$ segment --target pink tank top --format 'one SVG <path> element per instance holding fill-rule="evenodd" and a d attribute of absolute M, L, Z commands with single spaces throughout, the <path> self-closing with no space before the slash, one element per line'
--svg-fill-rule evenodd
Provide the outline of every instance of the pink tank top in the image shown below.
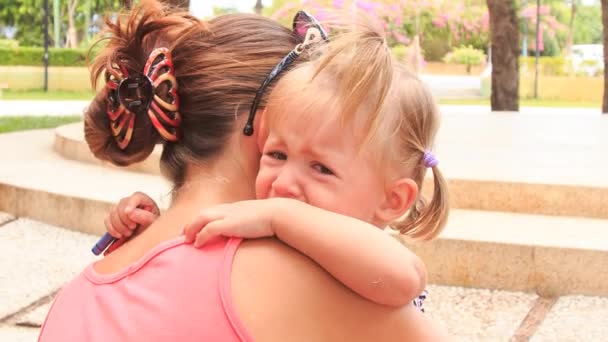
<path fill-rule="evenodd" d="M 99 274 L 90 266 L 62 289 L 55 300 L 42 328 L 39 341 L 253 341 L 238 318 L 231 297 L 231 273 L 233 257 L 241 240 L 220 238 L 211 241 L 201 250 L 184 243 L 184 238 L 180 237 L 163 243 L 146 253 L 142 258 L 119 273 L 111 274 Z"/>

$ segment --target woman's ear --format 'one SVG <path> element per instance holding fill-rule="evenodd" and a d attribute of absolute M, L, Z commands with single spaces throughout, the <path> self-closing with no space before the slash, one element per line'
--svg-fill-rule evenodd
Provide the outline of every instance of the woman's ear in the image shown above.
<path fill-rule="evenodd" d="M 411 207 L 414 203 L 418 195 L 419 190 L 417 184 L 410 178 L 401 178 L 389 184 L 385 190 L 385 198 L 383 202 L 376 211 L 375 216 L 377 219 L 385 224 L 401 218 Z"/>

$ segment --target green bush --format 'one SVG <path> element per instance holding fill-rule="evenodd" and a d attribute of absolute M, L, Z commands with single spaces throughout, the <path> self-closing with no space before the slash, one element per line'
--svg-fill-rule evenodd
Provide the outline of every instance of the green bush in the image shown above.
<path fill-rule="evenodd" d="M 466 65 L 467 69 L 467 73 L 470 74 L 471 66 L 476 65 L 480 65 L 484 63 L 486 57 L 483 51 L 476 49 L 471 46 L 461 47 L 456 49 L 451 53 L 448 54 L 444 59 L 445 63 L 460 64 Z"/>
<path fill-rule="evenodd" d="M 406 55 L 408 51 L 407 47 L 404 45 L 397 45 L 393 47 L 392 46 L 391 50 L 396 59 L 400 61 L 404 61 L 406 57 Z"/>
<path fill-rule="evenodd" d="M 564 56 L 556 56 L 552 57 L 539 57 L 539 72 L 545 75 L 560 76 L 566 74 L 566 62 Z M 520 68 L 525 65 L 529 71 L 533 71 L 535 67 L 535 56 L 529 56 L 527 57 L 520 57 L 519 64 L 520 62 Z"/>
<path fill-rule="evenodd" d="M 19 44 L 17 40 L 9 39 L 0 39 L 0 48 L 16 48 L 20 45 Z"/>
<path fill-rule="evenodd" d="M 0 47 L 0 65 L 9 66 L 42 66 L 43 64 L 44 49 L 39 47 L 26 47 L 6 48 Z M 49 48 L 49 65 L 54 66 L 85 66 L 88 50 L 86 49 L 77 49 Z"/>
<path fill-rule="evenodd" d="M 430 61 L 441 61 L 446 55 L 449 51 L 450 48 L 447 39 L 437 38 L 422 38 L 421 41 L 421 46 L 425 60 Z"/>

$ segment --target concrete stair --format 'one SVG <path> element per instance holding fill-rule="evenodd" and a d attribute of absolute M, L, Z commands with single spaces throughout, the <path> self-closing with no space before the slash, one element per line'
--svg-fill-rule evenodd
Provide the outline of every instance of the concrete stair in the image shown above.
<path fill-rule="evenodd" d="M 425 243 L 415 243 L 401 237 L 402 241 L 424 260 L 429 270 L 429 282 L 435 284 L 452 285 L 533 292 L 546 297 L 551 297 L 568 294 L 579 294 L 608 296 L 608 274 L 601 271 L 608 267 L 608 220 L 575 217 L 549 216 L 456 209 L 452 211 L 449 223 L 439 239 Z"/>
<path fill-rule="evenodd" d="M 430 274 L 430 282 L 437 284 L 535 292 L 543 296 L 570 294 L 608 295 L 608 276 L 600 271 L 608 267 L 608 205 L 608 161 L 603 160 L 608 141 L 608 119 L 588 114 L 577 118 L 559 115 L 553 120 L 541 115 L 461 113 L 462 115 L 444 115 L 443 129 L 439 136 L 437 150 L 442 171 L 449 179 L 453 212 L 446 230 L 438 240 L 422 244 L 404 241 L 426 261 Z M 57 226 L 97 235 L 104 233 L 103 216 L 117 200 L 135 191 L 145 191 L 165 206 L 169 203 L 171 186 L 160 177 L 157 166 L 160 151 L 155 151 L 149 160 L 129 168 L 112 167 L 93 158 L 84 142 L 81 124 L 73 124 L 56 129 L 13 133 L 0 135 L 0 210 L 19 217 L 28 217 Z"/>
<path fill-rule="evenodd" d="M 462 113 L 457 117 L 444 115 L 444 124 L 452 129 L 440 131 L 437 149 L 442 172 L 449 180 L 451 206 L 456 208 L 550 215 L 559 215 L 601 218 L 608 218 L 608 178 L 601 176 L 608 174 L 608 163 L 603 157 L 608 145 L 608 135 L 602 136 L 601 130 L 608 133 L 608 119 L 585 117 L 586 126 L 579 123 L 581 119 L 561 121 L 559 125 L 545 125 L 549 136 L 543 137 L 528 127 L 542 125 L 547 117 L 539 115 L 498 114 L 492 115 Z M 84 140 L 82 123 L 77 123 L 57 128 L 55 132 L 54 150 L 65 158 L 100 165 L 110 165 L 101 162 L 91 155 Z M 160 145 L 148 160 L 127 169 L 156 175 L 161 174 L 158 167 L 161 151 Z M 573 146 L 566 145 L 563 138 L 568 136 L 566 131 L 571 121 L 578 123 L 577 129 L 588 132 L 583 141 L 575 141 Z M 432 179 L 429 173 L 424 187 L 428 195 L 432 188 Z M 450 134 L 454 129 L 463 135 L 455 137 Z M 484 141 L 484 146 L 476 145 L 476 141 Z M 569 153 L 568 158 L 561 157 L 561 153 Z M 500 136 L 491 132 L 501 132 Z"/>
<path fill-rule="evenodd" d="M 171 191 L 170 185 L 159 175 L 146 174 L 69 160 L 54 152 L 53 143 L 55 135 L 53 130 L 37 130 L 4 134 L 0 135 L 0 158 L 1 162 L 0 173 L 0 210 L 21 217 L 29 217 L 50 224 L 93 234 L 100 234 L 104 231 L 103 220 L 106 212 L 121 198 L 135 191 L 144 190 L 163 205 L 168 203 Z"/>
<path fill-rule="evenodd" d="M 464 112 L 444 114 L 441 129 L 438 136 L 436 149 L 442 171 L 449 180 L 453 207 L 537 214 L 608 218 L 608 170 L 608 163 L 605 152 L 608 148 L 608 115 L 583 113 L 555 114 L 480 113 Z"/>
<path fill-rule="evenodd" d="M 88 147 L 84 138 L 84 131 L 83 122 L 65 125 L 56 128 L 54 132 L 53 149 L 57 154 L 66 159 L 118 169 L 145 173 L 147 174 L 160 175 L 159 164 L 160 157 L 162 150 L 160 145 L 155 149 L 149 158 L 142 162 L 124 167 L 117 167 L 108 162 L 101 161 L 93 156 Z"/>

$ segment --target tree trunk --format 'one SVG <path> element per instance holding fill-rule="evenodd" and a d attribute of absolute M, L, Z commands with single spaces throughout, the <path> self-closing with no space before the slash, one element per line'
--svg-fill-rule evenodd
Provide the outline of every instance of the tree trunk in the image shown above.
<path fill-rule="evenodd" d="M 603 114 L 608 114 L 608 0 L 601 0 L 602 11 L 603 31 L 603 44 L 604 51 L 603 55 L 604 61 L 604 92 L 602 110 Z"/>
<path fill-rule="evenodd" d="M 570 0 L 572 1 L 571 6 L 571 14 L 569 26 L 569 31 L 566 44 L 567 46 L 567 52 L 568 56 L 571 56 L 572 52 L 573 39 L 574 31 L 574 21 L 576 13 L 576 0 Z"/>
<path fill-rule="evenodd" d="M 75 24 L 75 18 L 74 20 L 77 4 L 78 6 L 78 0 L 73 0 L 67 4 L 68 8 L 67 10 L 68 18 L 68 28 L 65 47 L 68 48 L 78 48 L 78 37 L 77 30 Z"/>
<path fill-rule="evenodd" d="M 255 13 L 261 15 L 262 13 L 263 7 L 262 0 L 256 0 L 256 3 L 254 9 Z"/>
<path fill-rule="evenodd" d="M 514 5 L 512 0 L 487 0 L 490 20 L 492 54 L 491 59 L 492 75 L 491 82 L 492 86 L 491 93 L 491 107 L 493 111 L 519 111 L 519 67 L 518 63 L 519 49 L 519 28 Z"/>

